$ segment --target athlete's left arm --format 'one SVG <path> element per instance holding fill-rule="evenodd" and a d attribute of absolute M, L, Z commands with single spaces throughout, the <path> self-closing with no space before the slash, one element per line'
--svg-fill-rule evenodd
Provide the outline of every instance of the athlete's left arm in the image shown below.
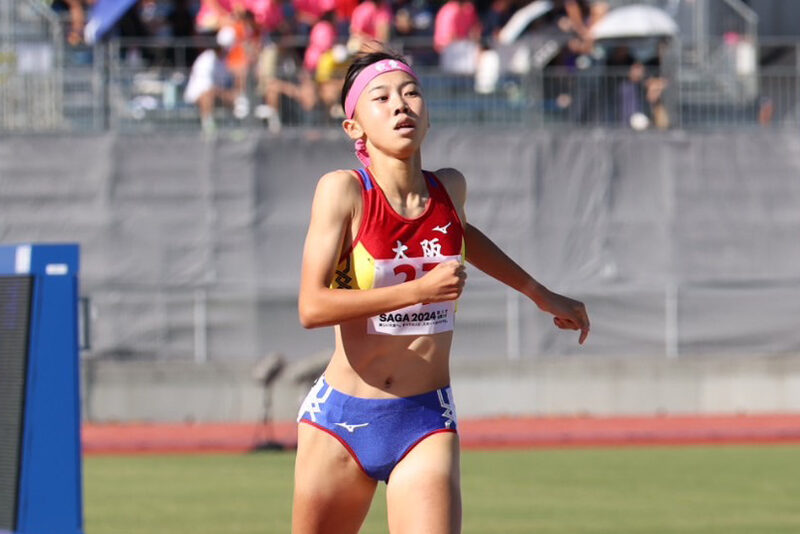
<path fill-rule="evenodd" d="M 466 183 L 463 175 L 455 169 L 443 169 L 437 171 L 437 175 L 447 189 L 464 225 L 464 236 L 467 261 L 482 271 L 530 298 L 540 309 L 553 315 L 555 325 L 563 329 L 580 330 L 579 343 L 583 343 L 589 334 L 590 325 L 585 305 L 581 302 L 548 290 L 545 286 L 536 280 L 506 254 L 488 237 L 477 228 L 466 221 L 464 205 L 466 200 Z"/>

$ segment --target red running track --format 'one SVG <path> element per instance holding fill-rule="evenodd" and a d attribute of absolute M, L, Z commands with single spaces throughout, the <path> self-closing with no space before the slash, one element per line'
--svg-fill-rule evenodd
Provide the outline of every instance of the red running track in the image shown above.
<path fill-rule="evenodd" d="M 800 414 L 776 414 L 768 415 L 624 417 L 556 417 L 473 419 L 458 422 L 463 448 L 472 449 L 588 447 L 714 444 L 800 443 Z M 269 427 L 253 423 L 211 424 L 84 424 L 82 434 L 84 453 L 91 454 L 246 452 L 265 442 L 274 442 L 290 449 L 296 445 L 296 424 L 292 422 L 278 422 Z"/>

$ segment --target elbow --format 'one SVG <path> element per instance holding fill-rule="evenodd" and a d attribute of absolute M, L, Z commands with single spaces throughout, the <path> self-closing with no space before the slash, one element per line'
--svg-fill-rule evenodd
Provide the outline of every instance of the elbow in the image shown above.
<path fill-rule="evenodd" d="M 311 329 L 321 327 L 326 325 L 317 307 L 312 305 L 305 300 L 301 298 L 298 303 L 298 315 L 300 324 L 306 329 Z"/>
<path fill-rule="evenodd" d="M 310 311 L 306 309 L 302 306 L 300 306 L 298 316 L 299 314 L 299 321 L 302 327 L 306 329 L 312 329 L 318 326 L 317 321 L 315 321 L 314 315 Z"/>
<path fill-rule="evenodd" d="M 312 329 L 317 328 L 324 325 L 322 323 L 316 320 L 310 315 L 301 313 L 299 316 L 299 320 L 302 327 L 306 329 Z"/>

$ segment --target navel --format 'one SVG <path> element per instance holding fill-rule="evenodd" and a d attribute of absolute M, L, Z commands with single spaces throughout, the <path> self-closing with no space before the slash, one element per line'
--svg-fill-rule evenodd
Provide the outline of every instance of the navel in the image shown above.
<path fill-rule="evenodd" d="M 391 377 L 387 377 L 384 381 L 384 389 L 388 390 L 389 389 L 391 388 L 394 382 L 394 379 L 390 376 Z"/>

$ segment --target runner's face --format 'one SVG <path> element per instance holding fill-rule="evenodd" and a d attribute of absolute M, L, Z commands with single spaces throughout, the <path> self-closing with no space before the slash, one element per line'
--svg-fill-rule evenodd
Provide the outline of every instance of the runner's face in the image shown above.
<path fill-rule="evenodd" d="M 356 103 L 355 120 L 361 125 L 369 142 L 383 152 L 402 159 L 412 156 L 421 145 L 429 126 L 428 111 L 419 85 L 414 77 L 404 71 L 393 71 L 376 77 L 367 86 Z"/>

